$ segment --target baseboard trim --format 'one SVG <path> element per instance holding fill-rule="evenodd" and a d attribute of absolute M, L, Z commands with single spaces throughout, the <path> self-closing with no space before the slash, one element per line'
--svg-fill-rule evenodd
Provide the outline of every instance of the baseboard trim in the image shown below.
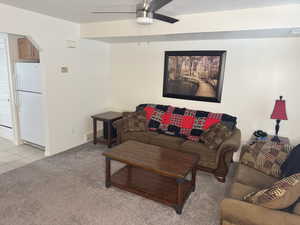
<path fill-rule="evenodd" d="M 3 127 L 5 126 L 0 126 L 0 137 L 7 139 L 11 141 L 13 141 L 13 130 L 11 128 Z"/>

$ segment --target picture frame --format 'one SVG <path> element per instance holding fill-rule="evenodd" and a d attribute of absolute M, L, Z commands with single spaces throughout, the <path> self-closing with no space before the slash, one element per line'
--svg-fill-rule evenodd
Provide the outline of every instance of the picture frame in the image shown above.
<path fill-rule="evenodd" d="M 176 98 L 181 99 L 201 101 L 221 103 L 226 56 L 226 50 L 219 50 L 217 51 L 165 51 L 164 75 L 163 86 L 163 97 Z"/>

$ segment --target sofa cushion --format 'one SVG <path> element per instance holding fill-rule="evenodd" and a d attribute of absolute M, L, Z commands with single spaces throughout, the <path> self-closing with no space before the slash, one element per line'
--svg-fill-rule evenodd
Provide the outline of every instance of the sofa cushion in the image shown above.
<path fill-rule="evenodd" d="M 242 200 L 268 208 L 275 209 L 283 209 L 288 207 L 297 201 L 300 196 L 300 173 L 284 178 L 279 181 L 274 183 L 273 185 L 268 188 L 261 190 L 257 192 L 253 192 L 245 196 Z"/>
<path fill-rule="evenodd" d="M 213 169 L 217 168 L 217 161 L 216 156 L 217 158 L 217 153 L 214 151 L 212 151 L 206 146 L 202 143 L 191 141 L 187 140 L 189 141 L 186 141 L 181 145 L 180 150 L 187 152 L 195 153 L 201 156 L 200 157 L 199 165 L 205 167 Z"/>
<path fill-rule="evenodd" d="M 150 138 L 149 143 L 150 144 L 152 144 L 158 146 L 172 149 L 179 150 L 181 145 L 185 140 L 183 138 L 171 136 L 163 134 L 158 134 L 160 135 L 153 136 Z"/>
<path fill-rule="evenodd" d="M 300 215 L 300 203 L 296 204 L 296 206 L 294 208 L 293 213 L 298 214 L 296 215 Z"/>
<path fill-rule="evenodd" d="M 241 159 L 241 163 L 242 163 L 258 170 L 268 175 L 276 177 L 280 177 L 281 173 L 280 167 L 286 159 L 289 153 L 293 148 L 290 144 L 282 144 L 269 141 L 265 142 L 261 141 L 247 147 L 243 153 Z"/>
<path fill-rule="evenodd" d="M 122 114 L 124 121 L 123 128 L 125 132 L 128 131 L 146 131 L 147 129 L 147 123 L 146 116 L 146 112 L 142 111 L 137 111 L 139 112 L 123 112 L 123 116 Z"/>
<path fill-rule="evenodd" d="M 228 127 L 221 123 L 216 123 L 203 133 L 200 137 L 200 141 L 201 141 L 211 150 L 217 151 L 218 147 L 227 139 L 231 136 L 232 136 L 232 132 L 233 133 Z"/>
<path fill-rule="evenodd" d="M 125 132 L 122 136 L 122 142 L 124 142 L 128 140 L 133 140 L 148 144 L 149 143 L 151 138 L 159 135 L 158 133 L 154 132 L 146 131 L 148 132 Z"/>
<path fill-rule="evenodd" d="M 259 189 L 255 187 L 250 186 L 236 182 L 234 183 L 233 183 L 230 189 L 230 191 L 229 196 L 234 199 L 241 200 L 246 195 L 250 193 L 258 191 Z"/>
<path fill-rule="evenodd" d="M 278 178 L 272 177 L 265 174 L 257 170 L 242 164 L 239 164 L 235 175 L 235 181 L 249 186 L 255 187 L 260 189 L 265 188 L 271 185 L 275 182 L 278 181 Z"/>

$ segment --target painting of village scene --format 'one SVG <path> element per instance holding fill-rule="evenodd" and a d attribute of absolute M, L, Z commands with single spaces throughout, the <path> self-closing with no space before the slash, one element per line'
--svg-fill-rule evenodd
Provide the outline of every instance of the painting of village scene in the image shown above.
<path fill-rule="evenodd" d="M 222 85 L 223 79 L 223 67 L 225 52 L 223 51 L 208 51 L 202 52 L 196 51 L 198 52 L 185 52 L 188 54 L 184 56 L 184 52 L 166 52 L 164 82 L 164 97 L 171 97 L 195 100 L 205 101 L 220 102 L 221 100 Z"/>

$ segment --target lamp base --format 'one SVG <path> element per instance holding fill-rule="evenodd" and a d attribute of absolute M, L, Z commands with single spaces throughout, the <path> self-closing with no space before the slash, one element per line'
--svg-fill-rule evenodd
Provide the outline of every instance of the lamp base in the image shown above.
<path fill-rule="evenodd" d="M 281 143 L 280 142 L 280 140 L 278 136 L 276 135 L 270 140 L 273 142 Z"/>

